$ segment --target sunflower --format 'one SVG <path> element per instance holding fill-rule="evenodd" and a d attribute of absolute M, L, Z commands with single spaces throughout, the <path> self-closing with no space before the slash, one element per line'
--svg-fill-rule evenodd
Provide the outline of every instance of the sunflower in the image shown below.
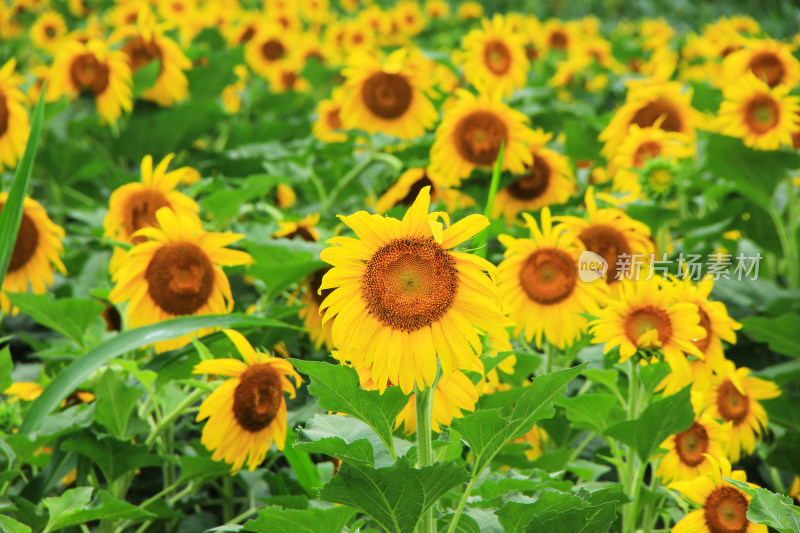
<path fill-rule="evenodd" d="M 225 28 L 224 34 L 229 46 L 235 46 L 249 42 L 257 33 L 262 17 L 259 13 L 248 11 L 242 11 L 232 22 L 232 24 Z"/>
<path fill-rule="evenodd" d="M 632 256 L 648 257 L 653 253 L 654 249 L 650 236 L 650 230 L 648 226 L 629 217 L 622 210 L 615 208 L 598 209 L 592 186 L 587 191 L 585 198 L 586 209 L 589 220 L 575 217 L 557 217 L 558 221 L 563 222 L 572 230 L 578 233 L 578 237 L 587 250 L 601 256 L 607 263 L 606 280 L 611 287 L 622 278 L 630 277 L 633 269 Z M 631 262 L 625 262 L 625 257 Z"/>
<path fill-rule="evenodd" d="M 541 28 L 541 47 L 545 53 L 554 50 L 559 50 L 568 53 L 577 41 L 577 28 L 573 25 L 558 19 L 548 19 Z"/>
<path fill-rule="evenodd" d="M 675 481 L 667 487 L 678 491 L 685 497 L 703 508 L 690 512 L 672 528 L 672 533 L 767 533 L 767 526 L 751 523 L 747 516 L 747 512 L 751 497 L 727 481 L 723 477 L 746 483 L 746 475 L 744 471 L 731 471 L 731 464 L 727 459 L 721 457 L 717 459 L 707 458 L 711 465 L 710 472 L 691 481 Z M 752 488 L 757 485 L 748 483 Z"/>
<path fill-rule="evenodd" d="M 33 382 L 15 382 L 2 392 L 9 396 L 8 402 L 15 402 L 19 400 L 30 401 L 34 400 L 40 396 L 44 390 L 43 386 Z M 81 403 L 87 403 L 93 401 L 96 397 L 90 392 L 75 390 L 68 397 L 61 402 L 61 406 L 69 406 Z"/>
<path fill-rule="evenodd" d="M 297 196 L 293 189 L 288 185 L 284 183 L 279 183 L 276 188 L 275 198 L 276 204 L 279 208 L 284 209 L 292 206 L 296 202 Z"/>
<path fill-rule="evenodd" d="M 292 240 L 298 237 L 307 242 L 315 242 L 319 240 L 319 234 L 315 227 L 321 216 L 317 213 L 310 214 L 301 220 L 296 222 L 291 222 L 279 221 L 280 229 L 272 234 L 272 238 L 283 238 Z"/>
<path fill-rule="evenodd" d="M 783 145 L 792 146 L 792 134 L 800 131 L 800 122 L 797 115 L 800 110 L 800 98 L 788 95 L 790 88 L 784 85 L 780 85 L 773 88 L 749 73 L 740 79 L 725 92 L 725 98 L 720 106 L 718 123 L 721 133 L 743 139 L 745 145 L 764 150 L 777 150 Z"/>
<path fill-rule="evenodd" d="M 474 29 L 465 36 L 462 41 L 463 52 L 459 52 L 460 61 L 463 65 L 464 74 L 467 80 L 482 91 L 498 91 L 506 97 L 510 97 L 515 89 L 525 86 L 530 65 L 525 52 L 523 35 L 510 31 L 509 21 L 501 15 L 495 15 L 491 21 L 485 18 L 482 22 L 482 29 Z"/>
<path fill-rule="evenodd" d="M 271 90 L 276 93 L 290 92 L 298 92 L 296 93 L 308 92 L 311 86 L 307 80 L 301 76 L 301 65 L 287 62 L 278 66 L 270 71 L 268 78 Z"/>
<path fill-rule="evenodd" d="M 237 78 L 235 82 L 225 87 L 222 92 L 221 99 L 226 112 L 233 114 L 238 113 L 241 109 L 242 101 L 244 93 L 247 87 L 247 82 L 249 78 L 249 71 L 246 66 L 241 64 L 234 66 L 233 71 Z"/>
<path fill-rule="evenodd" d="M 427 0 L 424 9 L 427 16 L 432 19 L 442 19 L 447 17 L 450 13 L 450 7 L 449 3 L 443 0 Z"/>
<path fill-rule="evenodd" d="M 659 447 L 668 450 L 661 459 L 655 475 L 661 477 L 664 483 L 672 481 L 691 481 L 701 476 L 711 473 L 713 469 L 713 463 L 708 456 L 717 459 L 726 457 L 731 423 L 721 424 L 706 413 L 696 418 L 692 425 L 688 429 L 667 438 Z"/>
<path fill-rule="evenodd" d="M 716 418 L 732 422 L 729 456 L 733 462 L 737 462 L 743 453 L 750 454 L 755 450 L 756 439 L 760 437 L 768 421 L 767 414 L 759 400 L 774 398 L 780 395 L 780 390 L 773 382 L 749 376 L 750 369 L 743 367 L 737 369 L 732 362 L 726 360 L 715 376 L 706 399 L 709 413 Z"/>
<path fill-rule="evenodd" d="M 459 88 L 456 92 L 456 99 L 446 112 L 436 132 L 436 138 L 430 153 L 432 171 L 438 174 L 449 183 L 457 184 L 462 178 L 467 178 L 475 167 L 490 169 L 496 162 L 501 144 L 504 144 L 504 155 L 501 168 L 517 174 L 525 174 L 526 166 L 533 164 L 533 157 L 527 146 L 536 140 L 534 132 L 527 126 L 528 118 L 520 112 L 512 109 L 501 101 L 497 93 L 493 96 L 483 94 L 476 96 L 465 90 Z"/>
<path fill-rule="evenodd" d="M 660 349 L 673 372 L 689 365 L 684 354 L 704 357 L 693 341 L 705 337 L 705 331 L 699 324 L 698 307 L 692 303 L 675 301 L 674 290 L 670 285 L 661 283 L 657 276 L 649 279 L 625 279 L 621 281 L 617 299 L 609 301 L 606 307 L 597 314 L 598 318 L 591 322 L 592 343 L 605 343 L 604 354 L 619 346 L 620 362 L 624 362 L 640 349 Z"/>
<path fill-rule="evenodd" d="M 553 226 L 549 208 L 544 207 L 541 212 L 541 230 L 534 219 L 527 213 L 523 213 L 532 239 L 516 239 L 503 234 L 498 238 L 506 248 L 504 261 L 498 266 L 498 289 L 505 308 L 517 325 L 516 336 L 524 330 L 527 341 L 535 338 L 537 346 L 541 347 L 543 336 L 552 344 L 562 349 L 574 343 L 586 329 L 588 321 L 578 313 L 597 314 L 606 296 L 606 286 L 604 282 L 580 283 L 578 259 L 583 247 L 565 225 Z"/>
<path fill-rule="evenodd" d="M 414 0 L 402 0 L 397 3 L 392 11 L 391 16 L 393 20 L 397 25 L 399 30 L 399 34 L 406 38 L 415 36 L 423 30 L 425 26 L 425 19 L 418 2 Z"/>
<path fill-rule="evenodd" d="M 412 139 L 420 136 L 436 122 L 438 114 L 426 95 L 431 89 L 430 80 L 421 73 L 418 64 L 414 61 L 408 49 L 399 49 L 389 55 L 383 63 L 378 59 L 368 54 L 354 54 L 344 72 L 346 80 L 342 88 L 342 104 L 340 117 L 346 129 L 360 129 L 369 133 L 380 132 L 406 139 Z"/>
<path fill-rule="evenodd" d="M 519 442 L 528 444 L 529 448 L 525 450 L 526 457 L 529 461 L 533 461 L 539 458 L 543 453 L 543 443 L 547 440 L 548 436 L 544 429 L 535 424 L 534 424 L 533 428 L 527 433 L 521 437 L 510 442 Z"/>
<path fill-rule="evenodd" d="M 92 38 L 85 44 L 75 41 L 66 42 L 61 47 L 50 70 L 47 97 L 49 101 L 57 100 L 63 93 L 74 99 L 83 91 L 89 91 L 94 97 L 98 113 L 106 121 L 114 124 L 124 110 L 129 112 L 132 108 L 131 70 L 125 53 L 117 50 L 110 50 L 104 42 Z"/>
<path fill-rule="evenodd" d="M 513 182 L 506 186 L 498 192 L 493 205 L 492 217 L 496 219 L 502 212 L 509 226 L 515 222 L 520 211 L 534 211 L 548 205 L 563 203 L 574 193 L 576 188 L 574 176 L 567 157 L 553 150 L 532 144 L 530 148 L 534 163 L 526 166 L 525 175 L 516 177 Z"/>
<path fill-rule="evenodd" d="M 481 18 L 484 12 L 483 6 L 481 3 L 474 1 L 459 2 L 458 9 L 458 17 L 463 20 L 467 20 Z"/>
<path fill-rule="evenodd" d="M 478 334 L 482 331 L 494 339 L 507 339 L 506 319 L 502 314 L 494 285 L 484 271 L 493 275 L 495 270 L 492 264 L 471 254 L 450 250 L 486 227 L 489 220 L 480 215 L 472 215 L 444 229 L 437 215 L 428 215 L 431 188 L 424 187 L 401 221 L 361 211 L 341 218 L 360 238 L 338 237 L 326 241 L 332 245 L 321 252 L 321 259 L 334 266 L 323 278 L 321 289 L 334 289 L 322 304 L 323 322 L 333 319 L 333 340 L 343 357 L 358 368 L 371 366 L 374 380 L 382 392 L 390 381 L 409 394 L 415 385 L 420 389 L 434 384 L 439 360 L 443 376 L 450 376 L 454 369 L 481 370 L 480 360 L 476 356 L 484 351 Z"/>
<path fill-rule="evenodd" d="M 728 55 L 723 63 L 723 89 L 738 84 L 742 78 L 749 72 L 772 88 L 782 85 L 789 89 L 791 89 L 800 83 L 800 61 L 792 55 L 792 46 L 770 39 L 753 39 L 745 42 L 745 47 Z"/>
<path fill-rule="evenodd" d="M 329 320 L 323 323 L 320 311 L 321 304 L 330 293 L 331 289 L 319 290 L 324 276 L 330 269 L 330 267 L 324 267 L 314 272 L 305 282 L 306 289 L 300 301 L 305 305 L 299 312 L 299 316 L 303 319 L 310 336 L 318 350 L 324 343 L 328 350 L 333 349 L 332 330 L 333 321 Z"/>
<path fill-rule="evenodd" d="M 296 394 L 295 389 L 303 381 L 288 361 L 254 350 L 244 336 L 233 330 L 225 329 L 225 333 L 235 345 L 244 360 L 229 358 L 205 360 L 194 366 L 193 374 L 211 374 L 230 377 L 216 388 L 201 405 L 196 420 L 209 419 L 203 427 L 201 442 L 208 450 L 213 451 L 212 459 L 233 465 L 231 469 L 235 474 L 246 462 L 251 472 L 262 463 L 273 442 L 280 451 L 284 448 L 287 430 L 287 412 L 284 392 L 294 399 Z M 295 381 L 294 386 L 289 378 Z"/>
<path fill-rule="evenodd" d="M 245 60 L 252 70 L 268 80 L 273 70 L 286 60 L 290 52 L 292 35 L 287 35 L 286 31 L 278 25 L 260 23 L 255 33 L 245 44 Z"/>
<path fill-rule="evenodd" d="M 0 171 L 4 167 L 13 168 L 23 153 L 30 130 L 28 114 L 24 106 L 26 97 L 18 88 L 23 81 L 23 77 L 15 73 L 16 60 L 12 58 L 6 62 L 0 70 Z"/>
<path fill-rule="evenodd" d="M 125 261 L 113 275 L 115 286 L 108 297 L 114 304 L 129 300 L 127 318 L 129 327 L 134 328 L 156 323 L 178 316 L 226 313 L 232 311 L 233 303 L 229 282 L 219 265 L 231 266 L 251 264 L 253 260 L 248 253 L 224 248 L 228 245 L 241 239 L 243 235 L 232 233 L 208 233 L 203 231 L 196 219 L 182 214 L 177 214 L 166 206 L 156 211 L 157 226 L 143 228 L 131 235 L 135 241 L 137 237 L 147 237 L 149 241 L 136 244 L 128 253 Z M 191 341 L 188 335 L 173 340 L 156 343 L 155 348 L 159 352 L 181 347 Z M 203 329 L 197 333 L 202 336 L 212 330 Z"/>
<path fill-rule="evenodd" d="M 27 292 L 30 286 L 34 294 L 44 294 L 48 285 L 53 285 L 53 267 L 63 274 L 67 272 L 59 257 L 63 252 L 64 230 L 50 220 L 44 208 L 37 202 L 27 196 L 23 203 L 23 213 L 6 275 L 2 283 L 2 291 L 0 291 L 0 308 L 3 312 L 16 314 L 18 310 L 13 307 L 5 292 Z M 0 212 L 8 199 L 8 193 L 0 193 Z"/>
<path fill-rule="evenodd" d="M 479 396 L 476 387 L 466 375 L 455 369 L 448 380 L 441 379 L 437 382 L 433 395 L 433 408 L 431 420 L 431 429 L 436 432 L 440 432 L 442 426 L 449 426 L 454 418 L 459 418 L 463 416 L 463 411 L 473 412 Z M 398 415 L 395 422 L 395 430 L 403 425 L 403 431 L 407 436 L 416 432 L 416 413 L 415 394 L 412 394 L 406 406 Z"/>
<path fill-rule="evenodd" d="M 341 116 L 341 109 L 342 93 L 340 88 L 335 88 L 330 99 L 321 100 L 317 106 L 316 111 L 317 118 L 312 127 L 312 132 L 316 138 L 325 143 L 344 142 L 349 138 L 346 133 L 342 131 L 343 127 Z"/>
<path fill-rule="evenodd" d="M 795 476 L 792 483 L 789 491 L 789 495 L 793 500 L 795 506 L 800 506 L 800 476 Z"/>
<path fill-rule="evenodd" d="M 453 211 L 458 208 L 468 207 L 475 204 L 473 199 L 454 188 L 446 189 L 442 179 L 422 166 L 405 171 L 397 180 L 378 200 L 374 208 L 376 213 L 383 214 L 393 207 L 400 205 L 407 207 L 411 205 L 423 187 L 431 186 L 431 200 L 435 202 L 441 200 L 449 211 Z"/>
<path fill-rule="evenodd" d="M 30 37 L 35 46 L 48 52 L 53 52 L 57 50 L 61 40 L 67 35 L 68 30 L 65 21 L 61 15 L 53 11 L 45 11 L 39 15 L 36 21 L 30 28 Z"/>

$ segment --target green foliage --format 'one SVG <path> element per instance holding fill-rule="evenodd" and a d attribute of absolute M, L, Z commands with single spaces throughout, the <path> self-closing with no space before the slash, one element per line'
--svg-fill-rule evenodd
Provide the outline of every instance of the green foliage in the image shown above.
<path fill-rule="evenodd" d="M 37 323 L 61 333 L 74 341 L 78 346 L 85 347 L 85 332 L 105 308 L 99 301 L 77 298 L 69 298 L 55 299 L 49 294 L 40 295 L 29 293 L 12 293 L 8 295 L 12 303 L 23 312 L 31 316 Z"/>
<path fill-rule="evenodd" d="M 335 507 L 327 509 L 306 509 L 302 510 L 290 509 L 282 509 L 278 507 L 267 507 L 259 512 L 258 517 L 245 523 L 244 530 L 256 533 L 271 533 L 277 531 L 289 531 L 301 533 L 340 533 L 356 513 L 355 509 L 344 507 Z"/>
<path fill-rule="evenodd" d="M 127 385 L 115 370 L 109 369 L 103 375 L 97 383 L 95 390 L 96 401 L 95 414 L 95 420 L 106 427 L 111 433 L 121 440 L 131 436 L 128 434 L 130 417 L 144 391 L 139 387 Z"/>
<path fill-rule="evenodd" d="M 756 524 L 764 524 L 782 533 L 800 533 L 800 509 L 792 503 L 792 499 L 783 495 L 773 493 L 768 490 L 759 487 L 753 488 L 747 483 L 727 478 L 723 478 L 727 481 L 752 497 L 747 513 L 747 519 Z"/>
<path fill-rule="evenodd" d="M 800 321 L 800 313 L 787 313 L 774 318 L 762 317 L 750 317 L 742 320 L 743 331 L 760 342 L 766 342 L 772 351 L 793 357 L 800 357 L 800 339 L 798 339 L 796 328 Z"/>

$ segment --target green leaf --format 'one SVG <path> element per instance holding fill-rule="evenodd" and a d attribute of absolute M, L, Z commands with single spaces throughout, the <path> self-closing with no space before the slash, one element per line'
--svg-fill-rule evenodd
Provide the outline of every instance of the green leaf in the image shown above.
<path fill-rule="evenodd" d="M 154 517 L 155 515 L 128 503 L 117 499 L 104 490 L 99 490 L 90 503 L 84 507 L 69 509 L 61 513 L 53 523 L 52 528 L 58 529 L 97 520 L 136 520 Z"/>
<path fill-rule="evenodd" d="M 772 351 L 795 358 L 800 357 L 800 338 L 797 334 L 797 326 L 800 322 L 800 314 L 794 313 L 788 313 L 775 318 L 756 316 L 747 318 L 741 321 L 743 327 L 742 331 L 760 342 L 767 343 Z"/>
<path fill-rule="evenodd" d="M 273 533 L 277 531 L 288 531 L 300 533 L 341 533 L 346 525 L 356 513 L 355 509 L 344 507 L 335 507 L 327 509 L 306 509 L 302 510 L 290 509 L 283 509 L 279 507 L 267 507 L 259 512 L 258 517 L 245 523 L 243 530 L 256 533 Z"/>
<path fill-rule="evenodd" d="M 363 438 L 349 443 L 342 439 L 337 437 L 325 437 L 318 441 L 306 442 L 296 442 L 295 447 L 308 453 L 321 453 L 346 461 L 371 467 L 374 466 L 374 459 L 372 445 L 368 440 Z"/>
<path fill-rule="evenodd" d="M 244 203 L 264 196 L 284 178 L 277 176 L 270 176 L 262 174 L 247 177 L 240 187 L 235 188 L 223 187 L 203 198 L 201 204 L 203 211 L 213 214 L 215 221 L 224 222 L 235 217 L 239 212 L 240 206 Z"/>
<path fill-rule="evenodd" d="M 179 484 L 184 484 L 194 480 L 201 480 L 207 478 L 218 478 L 230 474 L 230 465 L 220 461 L 214 461 L 209 457 L 181 455 L 178 459 L 180 470 Z"/>
<path fill-rule="evenodd" d="M 41 503 L 49 510 L 49 516 L 45 531 L 49 531 L 56 527 L 62 516 L 81 511 L 87 507 L 90 501 L 93 490 L 93 487 L 81 487 L 68 490 L 58 497 L 53 497 L 45 498 Z"/>
<path fill-rule="evenodd" d="M 13 380 L 11 374 L 13 367 L 13 362 L 11 358 L 10 350 L 8 344 L 0 350 L 0 394 L 13 384 Z"/>
<path fill-rule="evenodd" d="M 602 144 L 598 139 L 599 131 L 595 128 L 587 124 L 585 120 L 569 119 L 563 122 L 565 141 L 564 149 L 565 154 L 574 160 L 586 160 L 598 162 L 602 159 L 600 153 L 602 148 Z"/>
<path fill-rule="evenodd" d="M 588 505 L 586 501 L 571 493 L 562 492 L 551 490 L 544 490 L 539 495 L 536 501 L 532 503 L 509 502 L 496 512 L 500 522 L 506 532 L 520 532 L 533 520 L 536 515 L 550 512 L 557 513 L 577 508 L 583 508 Z M 562 531 L 557 527 L 556 529 L 543 529 L 540 531 Z"/>
<path fill-rule="evenodd" d="M 557 512 L 550 512 L 538 515 L 525 528 L 525 533 L 535 533 L 545 531 L 557 531 L 561 533 L 607 533 L 610 529 L 617 516 L 615 503 L 610 502 L 578 509 L 573 508 Z"/>
<path fill-rule="evenodd" d="M 118 440 L 112 437 L 99 438 L 86 433 L 62 442 L 61 449 L 65 451 L 72 451 L 87 457 L 98 466 L 109 484 L 127 472 L 141 467 L 161 465 L 165 460 L 158 455 L 150 454 L 146 446 Z"/>
<path fill-rule="evenodd" d="M 125 439 L 127 435 L 128 422 L 131 414 L 143 392 L 142 388 L 127 385 L 123 379 L 117 375 L 116 370 L 108 369 L 98 381 L 95 391 L 96 399 L 95 420 L 107 428 L 112 434 L 121 439 Z"/>
<path fill-rule="evenodd" d="M 42 87 L 40 96 L 36 106 L 33 111 L 32 125 L 23 155 L 17 167 L 11 189 L 2 209 L 0 209 L 0 243 L 16 243 L 17 234 L 20 226 L 23 212 L 23 205 L 27 192 L 32 171 L 35 154 L 42 126 L 44 111 L 44 97 L 46 90 L 46 84 Z M 10 263 L 14 246 L 5 245 L 0 247 L 0 287 L 2 285 Z"/>
<path fill-rule="evenodd" d="M 507 440 L 506 429 L 508 420 L 500 415 L 500 409 L 481 409 L 462 418 L 454 418 L 450 426 L 457 430 L 470 447 L 474 456 L 473 475 L 476 475 L 484 469 L 503 446 Z"/>
<path fill-rule="evenodd" d="M 73 362 L 59 373 L 53 381 L 46 387 L 41 396 L 33 402 L 20 428 L 20 433 L 29 434 L 36 430 L 46 415 L 58 406 L 60 402 L 81 385 L 90 375 L 115 357 L 153 343 L 174 338 L 191 333 L 203 328 L 256 326 L 282 328 L 292 328 L 292 326 L 276 320 L 240 314 L 181 317 L 124 332 L 94 348 Z"/>
<path fill-rule="evenodd" d="M 132 72 L 133 92 L 134 99 L 136 99 L 144 92 L 154 86 L 159 76 L 161 68 L 161 60 L 157 58 L 145 65 Z"/>
<path fill-rule="evenodd" d="M 84 336 L 87 329 L 105 308 L 103 304 L 94 300 L 75 298 L 54 299 L 52 294 L 16 293 L 7 294 L 13 305 L 30 316 L 38 323 L 46 327 L 59 332 L 76 342 L 79 346 L 83 347 L 85 343 Z"/>
<path fill-rule="evenodd" d="M 599 434 L 612 424 L 624 418 L 624 412 L 618 404 L 617 398 L 613 394 L 598 393 L 584 395 L 568 398 L 564 397 L 558 398 L 554 401 L 555 405 L 564 407 L 567 417 L 576 429 L 587 429 Z"/>
<path fill-rule="evenodd" d="M 389 387 L 382 396 L 378 391 L 368 391 L 360 388 L 357 372 L 351 367 L 320 362 L 291 359 L 292 364 L 300 371 L 312 378 L 308 388 L 309 393 L 317 397 L 321 407 L 330 411 L 346 413 L 363 421 L 373 428 L 388 448 L 393 446 L 392 436 L 395 419 L 408 403 L 408 397 L 397 387 Z"/>
<path fill-rule="evenodd" d="M 747 518 L 753 523 L 766 525 L 782 533 L 800 533 L 800 515 L 793 503 L 792 499 L 784 495 L 774 493 L 761 487 L 751 487 L 747 483 L 723 477 L 727 481 L 752 497 L 747 512 Z"/>
<path fill-rule="evenodd" d="M 694 420 L 694 413 L 690 400 L 690 387 L 686 387 L 680 391 L 661 400 L 650 404 L 636 420 L 622 421 L 607 428 L 604 434 L 613 438 L 636 449 L 638 455 L 643 461 L 647 462 L 664 440 L 671 435 L 684 431 L 690 427 Z"/>
<path fill-rule="evenodd" d="M 248 274 L 263 281 L 267 287 L 269 297 L 274 296 L 287 287 L 327 265 L 319 259 L 319 253 L 322 248 L 322 244 L 302 242 L 298 239 L 291 241 L 278 241 L 249 246 L 248 251 L 256 262 L 248 269 Z"/>
<path fill-rule="evenodd" d="M 461 514 L 455 529 L 455 533 L 481 533 L 481 528 L 475 520 L 466 514 Z M 438 531 L 447 531 L 449 526 L 455 515 L 455 513 L 449 513 L 440 517 L 437 522 Z"/>
<path fill-rule="evenodd" d="M 0 530 L 9 533 L 31 533 L 31 529 L 30 527 L 15 520 L 7 516 L 0 515 Z"/>
<path fill-rule="evenodd" d="M 287 435 L 287 440 L 283 451 L 284 455 L 297 478 L 300 484 L 309 496 L 314 496 L 317 488 L 323 486 L 315 466 L 311 460 L 307 452 L 296 448 L 294 444 L 296 437 L 294 433 Z"/>
<path fill-rule="evenodd" d="M 407 458 L 401 457 L 395 465 L 377 470 L 345 463 L 334 478 L 321 489 L 319 497 L 325 500 L 354 507 L 374 518 L 379 525 L 387 531 L 403 533 L 411 533 L 415 530 L 422 514 L 434 504 L 443 495 L 452 488 L 463 484 L 469 477 L 468 472 L 460 462 L 439 463 L 418 469 L 412 468 Z"/>

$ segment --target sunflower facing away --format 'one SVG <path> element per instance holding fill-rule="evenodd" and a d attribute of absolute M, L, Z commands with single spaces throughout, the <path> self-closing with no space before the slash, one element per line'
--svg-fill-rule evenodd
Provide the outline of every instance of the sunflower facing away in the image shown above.
<path fill-rule="evenodd" d="M 460 88 L 456 92 L 457 99 L 445 114 L 436 132 L 436 139 L 430 152 L 431 168 L 449 183 L 456 184 L 462 179 L 468 177 L 475 167 L 490 169 L 496 162 L 501 144 L 505 144 L 502 168 L 516 174 L 524 174 L 527 166 L 533 164 L 533 157 L 527 145 L 537 140 L 534 133 L 527 125 L 529 119 L 520 112 L 512 109 L 501 101 L 498 94 L 491 96 L 485 93 L 478 96 Z"/>
<path fill-rule="evenodd" d="M 431 89 L 431 80 L 424 75 L 409 49 L 402 48 L 389 55 L 384 62 L 366 53 L 353 54 L 343 73 L 346 79 L 342 89 L 342 104 L 340 117 L 346 129 L 359 129 L 370 133 L 379 132 L 405 139 L 420 137 L 427 129 L 432 127 L 438 117 L 436 110 L 426 95 Z"/>
<path fill-rule="evenodd" d="M 46 293 L 47 286 L 53 284 L 53 267 L 63 274 L 66 270 L 59 257 L 63 252 L 64 230 L 50 220 L 45 210 L 38 202 L 26 197 L 23 204 L 23 214 L 7 271 L 0 293 L 0 308 L 5 313 L 16 313 L 17 309 L 12 309 L 11 303 L 5 292 L 27 292 L 29 288 L 36 294 Z M 0 212 L 8 198 L 8 193 L 0 193 Z"/>
<path fill-rule="evenodd" d="M 30 129 L 28 114 L 24 106 L 25 96 L 18 87 L 24 80 L 21 75 L 15 74 L 16 60 L 12 58 L 6 62 L 0 70 L 0 171 L 4 167 L 10 168 L 14 167 L 24 151 Z"/>
<path fill-rule="evenodd" d="M 510 97 L 515 89 L 523 87 L 527 80 L 527 74 L 530 66 L 524 48 L 524 39 L 521 34 L 512 32 L 507 19 L 501 15 L 495 15 L 492 20 L 484 19 L 482 23 L 482 29 L 474 29 L 463 38 L 462 43 L 463 53 L 458 54 L 460 58 L 467 81 L 483 91 L 498 91 L 506 97 Z"/>
<path fill-rule="evenodd" d="M 85 44 L 74 40 L 64 43 L 54 61 L 49 74 L 47 100 L 55 102 L 63 93 L 74 99 L 83 92 L 88 91 L 95 100 L 98 113 L 106 122 L 113 123 L 119 118 L 123 110 L 130 112 L 132 108 L 132 91 L 131 70 L 124 52 L 110 49 L 101 40 L 91 39 Z"/>
<path fill-rule="evenodd" d="M 574 234 L 564 225 L 553 226 L 549 208 L 545 207 L 541 212 L 541 229 L 529 214 L 523 213 L 532 239 L 516 239 L 506 235 L 500 235 L 499 240 L 506 247 L 505 258 L 498 268 L 498 287 L 504 307 L 517 325 L 516 335 L 524 330 L 527 341 L 535 338 L 537 346 L 541 347 L 543 336 L 549 342 L 562 349 L 571 344 L 586 330 L 588 321 L 577 313 L 597 314 L 607 295 L 607 288 L 602 279 L 588 284 L 580 281 L 578 273 L 578 258 L 583 247 Z"/>
<path fill-rule="evenodd" d="M 731 423 L 721 424 L 707 413 L 696 418 L 692 425 L 687 430 L 668 437 L 659 447 L 668 450 L 660 460 L 656 475 L 661 477 L 665 483 L 672 481 L 691 481 L 701 476 L 712 473 L 714 465 L 709 456 L 717 459 L 726 458 L 727 454 L 730 429 Z"/>
<path fill-rule="evenodd" d="M 229 266 L 246 265 L 254 262 L 249 254 L 224 247 L 243 238 L 242 234 L 204 232 L 195 218 L 176 213 L 165 206 L 156 212 L 157 226 L 142 228 L 133 234 L 134 240 L 141 236 L 150 240 L 135 245 L 128 253 L 124 262 L 112 277 L 116 284 L 108 298 L 114 303 L 128 302 L 127 318 L 129 327 L 134 328 L 156 323 L 178 316 L 226 313 L 231 311 L 233 303 L 229 281 L 219 265 Z M 156 343 L 155 348 L 159 352 L 181 347 L 191 341 L 188 335 L 173 340 Z M 198 335 L 206 334 L 211 330 L 199 330 Z"/>
<path fill-rule="evenodd" d="M 378 200 L 375 206 L 376 213 L 383 214 L 393 207 L 398 206 L 410 206 L 417 197 L 423 187 L 430 186 L 431 201 L 435 202 L 441 200 L 450 212 L 458 208 L 468 207 L 475 204 L 473 199 L 454 188 L 445 188 L 442 179 L 423 167 L 407 169 L 397 180 Z"/>
<path fill-rule="evenodd" d="M 322 251 L 321 259 L 334 266 L 323 278 L 321 290 L 334 289 L 322 304 L 323 322 L 333 319 L 333 340 L 343 359 L 351 362 L 356 368 L 371 367 L 373 380 L 382 392 L 390 383 L 398 385 L 408 395 L 416 385 L 419 389 L 432 385 L 436 377 L 438 360 L 441 364 L 443 379 L 448 379 L 455 369 L 482 370 L 478 356 L 484 351 L 478 333 L 484 332 L 494 339 L 507 339 L 506 318 L 502 315 L 494 284 L 485 272 L 493 275 L 496 267 L 476 255 L 451 250 L 489 225 L 488 219 L 480 215 L 471 215 L 445 229 L 438 219 L 441 214 L 428 214 L 430 199 L 429 187 L 425 187 L 401 220 L 360 212 L 339 218 L 354 231 L 358 238 L 336 237 L 327 241 L 331 246 Z"/>
<path fill-rule="evenodd" d="M 295 387 L 300 385 L 301 379 L 288 361 L 254 350 L 244 336 L 233 330 L 223 330 L 234 344 L 244 360 L 229 358 L 205 360 L 194 366 L 193 374 L 211 374 L 228 377 L 201 405 L 196 421 L 208 420 L 203 428 L 201 441 L 206 448 L 213 452 L 212 459 L 230 464 L 232 472 L 238 472 L 246 462 L 249 470 L 254 470 L 262 463 L 273 442 L 279 450 L 283 450 L 287 431 L 287 412 L 284 393 L 288 393 L 291 399 L 296 396 Z M 294 386 L 289 378 L 295 381 Z"/>

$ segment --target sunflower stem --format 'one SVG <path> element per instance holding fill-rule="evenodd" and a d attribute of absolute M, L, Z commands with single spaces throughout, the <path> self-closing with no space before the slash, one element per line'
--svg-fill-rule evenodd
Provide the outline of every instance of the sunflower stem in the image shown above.
<path fill-rule="evenodd" d="M 491 216 L 496 195 L 499 188 L 500 177 L 504 155 L 504 141 L 501 141 L 496 162 L 493 171 L 486 206 L 484 212 L 486 218 L 491 220 Z M 485 245 L 488 238 L 488 227 L 476 234 L 472 241 L 472 247 L 475 248 L 475 255 L 485 259 L 486 255 L 486 250 Z"/>
<path fill-rule="evenodd" d="M 151 446 L 162 432 L 166 429 L 171 426 L 175 419 L 183 413 L 183 411 L 199 399 L 206 391 L 202 389 L 195 389 L 179 404 L 169 413 L 163 418 L 159 422 L 145 442 L 145 446 Z"/>
<path fill-rule="evenodd" d="M 446 533 L 453 533 L 456 531 L 459 520 L 465 506 L 468 498 L 470 495 L 478 476 L 474 473 L 461 497 L 451 522 Z"/>
<path fill-rule="evenodd" d="M 622 471 L 624 493 L 629 497 L 631 501 L 623 505 L 623 533 L 634 533 L 636 529 L 637 517 L 637 509 L 638 481 L 641 474 L 643 477 L 643 468 L 639 464 L 639 459 L 633 446 L 627 446 L 625 460 Z M 638 371 L 639 362 L 631 357 L 628 362 L 630 366 L 629 375 L 627 420 L 634 420 L 638 417 L 637 402 L 639 391 Z"/>
<path fill-rule="evenodd" d="M 431 434 L 431 425 L 433 401 L 433 386 L 429 386 L 422 390 L 416 390 L 415 397 L 416 406 L 417 438 L 417 458 L 418 468 L 422 468 L 433 464 L 433 456 Z M 435 533 L 433 510 L 433 505 L 422 515 L 419 530 L 420 533 Z"/>

